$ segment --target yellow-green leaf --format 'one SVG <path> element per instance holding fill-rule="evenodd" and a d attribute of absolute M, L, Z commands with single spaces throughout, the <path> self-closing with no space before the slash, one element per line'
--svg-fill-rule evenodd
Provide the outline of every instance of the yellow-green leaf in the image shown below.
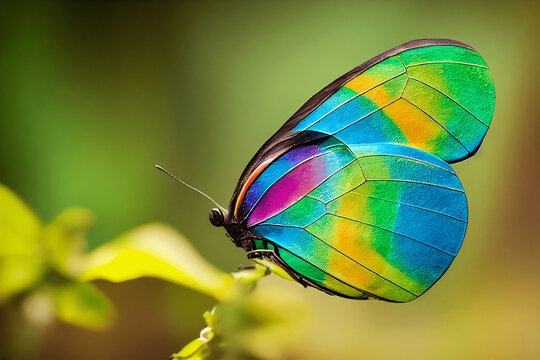
<path fill-rule="evenodd" d="M 37 282 L 41 277 L 43 273 L 43 265 L 40 258 L 27 257 L 23 256 L 0 256 L 0 305 L 11 296 L 20 292 L 28 288 Z"/>
<path fill-rule="evenodd" d="M 202 339 L 198 338 L 189 343 L 179 352 L 171 356 L 171 360 L 202 360 L 207 359 L 210 354 L 208 346 L 206 341 Z"/>
<path fill-rule="evenodd" d="M 91 329 L 102 329 L 109 326 L 114 316 L 114 310 L 111 304 L 105 295 L 92 284 L 80 282 L 81 283 L 68 283 L 54 288 L 54 295 L 57 317 L 64 322 Z"/>
<path fill-rule="evenodd" d="M 219 299 L 227 296 L 230 292 L 234 282 L 233 278 L 228 274 L 222 272 L 204 260 L 182 235 L 172 228 L 162 224 L 154 223 L 137 228 L 118 238 L 96 249 L 88 255 L 86 267 L 81 278 L 85 280 L 103 279 L 115 282 L 120 282 L 142 277 L 156 277 L 189 287 Z"/>
<path fill-rule="evenodd" d="M 40 242 L 41 222 L 30 208 L 10 189 L 0 184 L 0 304 L 11 296 L 33 285 L 42 275 L 42 250 Z"/>
<path fill-rule="evenodd" d="M 25 255 L 34 254 L 36 250 L 36 246 L 41 228 L 41 222 L 29 207 L 10 189 L 0 184 L 0 238 L 1 242 L 0 251 L 0 255 Z"/>
<path fill-rule="evenodd" d="M 47 255 L 47 260 L 61 273 L 67 276 L 77 276 L 84 268 L 83 255 L 87 247 L 85 236 L 88 229 L 94 222 L 93 214 L 87 209 L 76 207 L 66 209 L 62 212 L 49 224 L 45 226 L 44 230 L 43 241 Z"/>

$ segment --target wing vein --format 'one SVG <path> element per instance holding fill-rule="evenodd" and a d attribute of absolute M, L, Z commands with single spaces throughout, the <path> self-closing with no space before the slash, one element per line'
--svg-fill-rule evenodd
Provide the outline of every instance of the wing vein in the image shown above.
<path fill-rule="evenodd" d="M 367 179 L 366 182 L 373 181 L 384 181 L 401 182 L 414 183 L 419 184 L 426 185 L 443 188 L 454 191 L 464 193 L 464 191 L 459 189 L 453 188 L 447 186 L 425 182 L 415 181 L 411 180 L 397 179 Z"/>
<path fill-rule="evenodd" d="M 392 230 L 381 227 L 377 225 L 361 221 L 361 220 L 354 219 L 343 216 L 329 212 L 328 214 L 347 220 L 360 223 L 369 226 L 401 236 L 407 238 L 424 245 L 451 256 L 454 257 L 456 256 L 444 250 L 438 248 L 432 245 L 426 243 L 419 240 L 400 233 L 396 232 Z"/>
<path fill-rule="evenodd" d="M 391 157 L 402 158 L 414 161 L 415 162 L 429 165 L 440 169 L 452 174 L 452 175 L 457 176 L 454 172 L 437 165 L 433 164 L 429 162 L 402 155 L 384 154 L 370 154 L 368 155 L 364 155 L 358 156 L 358 158 L 375 157 L 380 157 L 384 156 L 387 157 Z"/>
<path fill-rule="evenodd" d="M 410 292 L 408 293 L 418 296 L 420 295 L 414 293 L 407 289 L 402 286 L 399 285 L 393 281 L 383 276 L 365 265 L 354 259 L 349 256 L 328 243 L 309 231 L 309 230 L 305 229 L 306 233 L 307 232 L 326 245 L 335 251 L 341 254 L 352 261 L 381 278 L 390 283 L 400 288 L 405 291 Z"/>
<path fill-rule="evenodd" d="M 406 81 L 402 90 L 399 98 L 402 98 L 406 88 L 410 79 L 407 69 L 406 65 L 405 64 L 399 55 L 397 57 L 401 63 L 405 70 L 405 73 L 407 77 Z"/>
<path fill-rule="evenodd" d="M 320 199 L 317 198 L 309 195 L 306 195 L 305 197 L 313 199 L 320 202 L 324 205 L 326 206 L 326 203 Z"/>
<path fill-rule="evenodd" d="M 362 92 L 355 95 L 349 99 L 345 101 L 325 114 L 320 118 L 315 121 L 305 128 L 303 131 L 307 130 L 312 126 L 316 124 L 329 115 L 339 108 L 343 106 L 353 100 L 382 85 L 402 75 L 406 74 L 406 70 L 394 76 L 393 76 L 386 80 L 380 83 L 369 88 Z M 344 87 L 343 85 L 340 89 Z"/>
<path fill-rule="evenodd" d="M 450 64 L 465 65 L 474 67 L 478 67 L 490 70 L 487 66 L 477 64 L 461 62 L 451 61 L 433 61 L 431 62 L 425 62 L 407 65 L 406 68 L 408 68 L 425 65 L 438 64 Z"/>
<path fill-rule="evenodd" d="M 472 112 L 462 105 L 456 100 L 452 97 L 445 93 L 439 89 L 427 83 L 415 78 L 411 77 L 409 78 L 433 89 L 449 99 L 459 106 L 472 116 L 479 122 L 483 125 L 487 127 L 489 127 L 489 126 L 472 113 Z"/>
<path fill-rule="evenodd" d="M 367 198 L 376 199 L 396 204 L 403 205 L 416 208 L 430 212 L 442 215 L 453 219 L 459 221 L 466 223 L 467 223 L 467 221 L 453 216 L 445 213 L 434 210 L 419 206 L 399 201 L 396 201 L 380 197 L 366 195 L 364 194 L 360 194 L 353 191 L 351 193 L 354 195 L 363 197 Z"/>
<path fill-rule="evenodd" d="M 355 158 L 335 171 L 331 174 L 326 177 L 319 185 L 310 191 L 310 192 L 316 189 L 329 179 L 340 171 L 342 170 L 356 161 L 358 160 Z M 296 204 L 296 202 L 295 202 L 288 207 L 271 216 L 270 218 L 272 218 L 282 213 L 290 208 Z M 259 224 L 269 219 L 267 219 L 260 222 L 253 224 L 250 226 L 251 228 Z M 258 200 L 253 207 L 254 208 L 255 208 L 258 202 L 262 197 L 262 194 L 261 196 Z M 248 214 L 244 219 L 248 217 L 250 215 Z M 326 203 L 325 206 L 326 208 Z"/>
<path fill-rule="evenodd" d="M 328 151 L 318 154 L 317 154 L 303 160 L 299 163 L 292 167 L 283 174 L 270 185 L 261 195 L 246 214 L 241 221 L 242 222 L 248 218 L 254 209 L 262 198 L 272 187 L 275 183 L 284 177 L 292 171 L 301 165 L 309 161 L 327 154 L 338 151 L 347 147 L 341 144 L 336 144 L 328 148 L 333 150 Z M 333 149 L 337 147 L 339 149 Z"/>
<path fill-rule="evenodd" d="M 283 249 L 299 259 L 304 261 L 327 275 L 344 284 L 345 285 L 350 287 L 358 291 L 363 294 L 368 294 L 376 296 L 377 298 L 381 298 L 380 297 L 370 293 L 355 286 L 331 274 L 325 270 L 324 270 L 320 267 L 307 260 L 303 257 L 293 252 L 283 248 Z M 419 296 L 405 289 L 402 289 L 409 293 L 415 296 Z M 277 245 L 278 248 L 282 248 L 281 246 Z M 302 277 L 306 277 L 304 275 L 300 274 Z"/>
<path fill-rule="evenodd" d="M 335 197 L 331 199 L 326 202 L 325 201 L 325 205 L 327 205 L 333 201 L 334 201 L 355 190 L 361 186 L 367 181 L 368 181 L 366 177 L 366 180 L 357 186 Z"/>
<path fill-rule="evenodd" d="M 373 270 L 354 259 L 347 255 L 326 242 L 306 229 L 302 228 L 305 231 L 321 242 L 335 251 L 341 254 L 350 260 L 364 268 L 375 275 L 392 284 L 413 295 L 420 296 L 412 292 L 379 274 Z M 285 227 L 292 227 L 297 228 L 296 226 L 279 225 Z M 349 285 L 351 285 L 343 281 L 341 281 Z M 269 226 L 276 226 L 275 224 Z M 339 280 L 339 279 L 331 275 L 333 277 Z M 263 225 L 269 225 L 268 223 Z M 291 251 L 286 249 L 288 251 L 292 253 Z M 326 271 L 324 272 L 329 274 Z"/>
<path fill-rule="evenodd" d="M 401 98 L 406 101 L 424 113 L 442 128 L 450 135 L 470 154 L 470 152 L 466 146 L 451 132 L 444 126 L 432 116 L 420 107 L 404 97 Z"/>
<path fill-rule="evenodd" d="M 357 120 L 334 132 L 335 133 L 329 134 L 333 136 L 347 128 L 355 124 L 377 112 L 387 107 L 392 104 L 401 99 L 401 97 L 394 100 L 393 100 L 387 104 L 376 109 Z"/>

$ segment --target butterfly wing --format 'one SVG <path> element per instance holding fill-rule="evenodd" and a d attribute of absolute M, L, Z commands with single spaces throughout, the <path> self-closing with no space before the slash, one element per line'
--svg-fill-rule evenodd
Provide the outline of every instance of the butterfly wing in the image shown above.
<path fill-rule="evenodd" d="M 348 146 L 338 139 L 331 137 L 320 137 L 312 142 L 294 147 L 280 156 L 261 172 L 248 191 L 239 213 L 252 233 L 267 240 L 258 240 L 255 245 L 260 249 L 274 249 L 285 264 L 301 277 L 318 286 L 345 297 L 362 298 L 371 296 L 391 301 L 403 302 L 413 300 L 427 290 L 446 270 L 459 250 L 464 236 L 467 222 L 467 202 L 461 184 L 450 166 L 435 156 L 414 148 L 391 144 L 377 144 Z"/>
<path fill-rule="evenodd" d="M 388 57 L 345 83 L 330 97 L 293 127 L 292 131 L 314 130 L 333 135 L 348 144 L 369 143 L 397 143 L 421 149 L 449 162 L 456 162 L 468 157 L 476 151 L 487 131 L 494 111 L 494 87 L 489 69 L 481 57 L 470 48 L 456 45 L 432 45 L 409 49 Z"/>
<path fill-rule="evenodd" d="M 457 162 L 474 154 L 480 145 L 491 122 L 495 101 L 495 91 L 490 71 L 482 57 L 470 46 L 456 41 L 444 39 L 427 39 L 412 41 L 392 49 L 351 70 L 324 88 L 301 107 L 261 148 L 248 165 L 241 177 L 230 205 L 232 210 L 245 182 L 260 164 L 276 156 L 275 147 L 298 132 L 311 130 L 332 135 L 348 144 L 373 143 L 389 143 L 407 145 L 435 155 L 446 162 Z"/>
<path fill-rule="evenodd" d="M 282 265 L 318 287 L 343 296 L 355 298 L 373 297 L 400 302 L 410 301 L 425 292 L 446 270 L 457 253 L 464 237 L 467 221 L 467 202 L 462 186 L 448 163 L 463 160 L 476 152 L 486 134 L 494 111 L 495 93 L 490 71 L 478 53 L 467 45 L 450 40 L 428 39 L 410 42 L 385 52 L 345 74 L 315 95 L 264 144 L 244 170 L 230 203 L 228 218 L 254 233 L 256 248 L 275 250 Z"/>

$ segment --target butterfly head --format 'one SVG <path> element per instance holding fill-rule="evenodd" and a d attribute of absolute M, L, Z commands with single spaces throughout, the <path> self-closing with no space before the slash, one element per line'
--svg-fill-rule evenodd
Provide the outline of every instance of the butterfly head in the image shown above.
<path fill-rule="evenodd" d="M 223 226 L 225 222 L 225 217 L 223 213 L 220 209 L 216 208 L 214 208 L 210 211 L 209 218 L 209 219 L 213 226 L 219 227 Z"/>

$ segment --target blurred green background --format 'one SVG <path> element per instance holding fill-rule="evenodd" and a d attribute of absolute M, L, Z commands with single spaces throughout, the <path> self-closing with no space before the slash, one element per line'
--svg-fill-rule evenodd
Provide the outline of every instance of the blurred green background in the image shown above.
<path fill-rule="evenodd" d="M 0 15 L 0 182 L 15 190 L 46 222 L 67 206 L 79 205 L 93 210 L 98 221 L 88 234 L 92 249 L 137 225 L 158 219 L 179 228 L 208 260 L 229 273 L 248 261 L 243 253 L 207 221 L 212 203 L 154 170 L 156 162 L 215 197 L 225 206 L 244 167 L 263 142 L 314 93 L 347 70 L 392 47 L 416 38 L 442 37 L 455 39 L 474 46 L 490 65 L 496 85 L 497 101 L 493 124 L 477 156 L 454 166 L 467 192 L 471 219 L 463 248 L 447 274 L 423 297 L 409 304 L 352 301 L 329 296 L 272 276 L 259 283 L 302 298 L 309 313 L 308 323 L 290 348 L 288 359 L 369 359 L 539 358 L 540 308 L 539 256 L 540 177 L 540 113 L 537 107 L 539 2 L 456 1 L 441 3 L 418 0 L 405 2 L 315 1 L 93 2 L 2 2 Z M 18 360 L 37 355 L 38 359 L 165 359 L 197 335 L 204 325 L 201 314 L 215 303 L 203 295 L 156 280 L 143 279 L 121 284 L 97 283 L 119 310 L 117 322 L 110 329 L 95 333 L 59 323 L 36 331 L 21 323 L 8 335 L 6 323 L 19 321 L 3 311 L 0 325 Z"/>

